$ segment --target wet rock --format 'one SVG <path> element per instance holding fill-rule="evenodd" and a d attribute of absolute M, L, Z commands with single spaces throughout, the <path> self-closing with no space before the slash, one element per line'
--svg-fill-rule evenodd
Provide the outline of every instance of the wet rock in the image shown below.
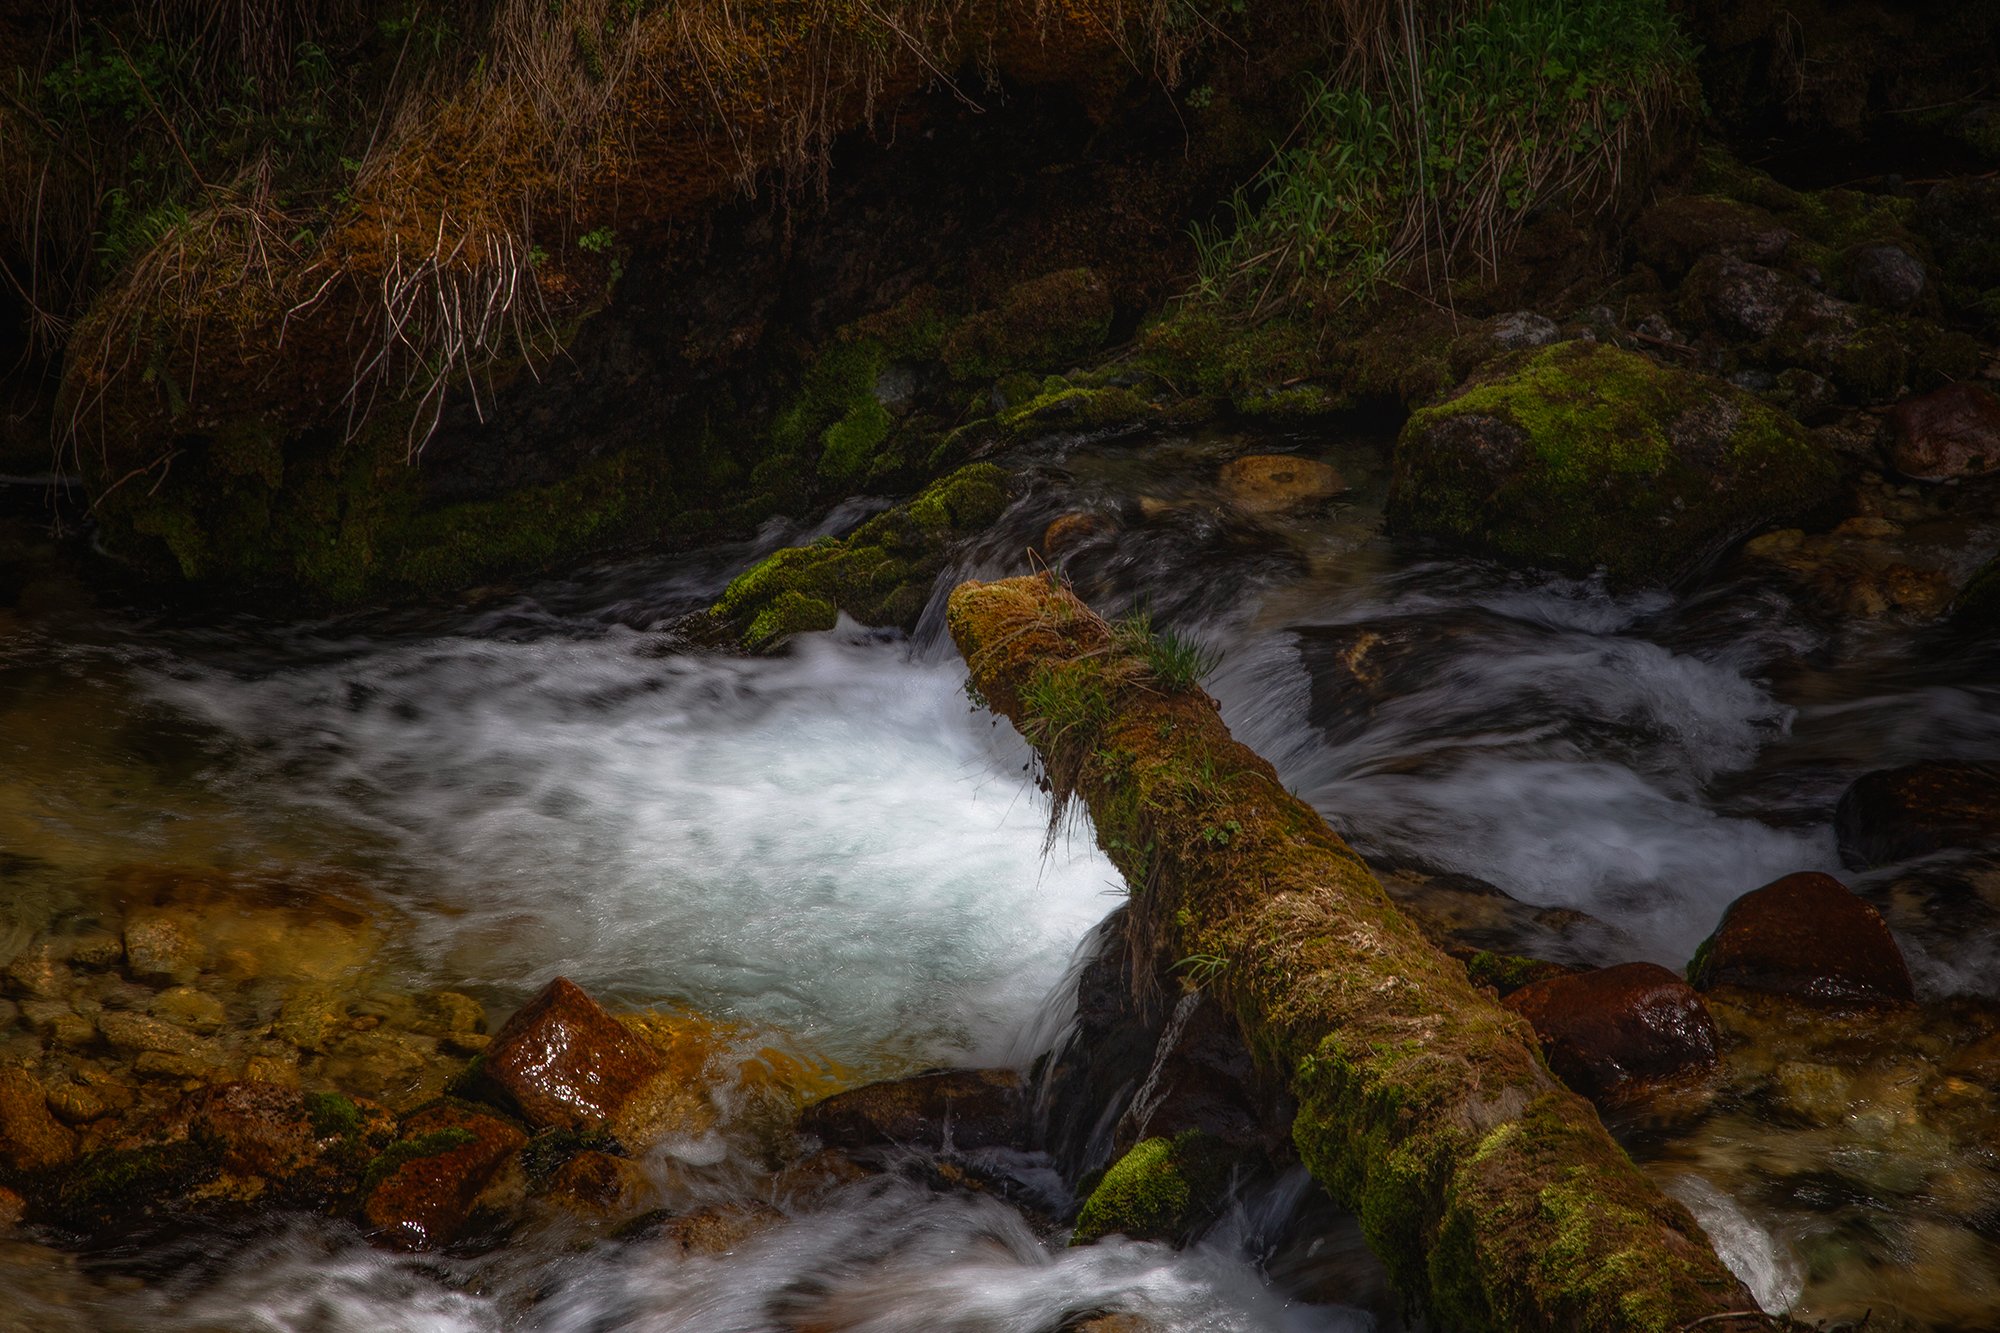
<path fill-rule="evenodd" d="M 42 1082 L 23 1069 L 0 1069 L 0 1161 L 16 1172 L 32 1174 L 63 1165 L 75 1155 L 75 1136 L 51 1114 Z"/>
<path fill-rule="evenodd" d="M 1349 489 L 1338 471 L 1322 461 L 1283 455 L 1252 455 L 1233 460 L 1222 468 L 1219 481 L 1223 491 L 1233 505 L 1250 513 L 1276 513 L 1329 499 Z"/>
<path fill-rule="evenodd" d="M 1658 964 L 1640 962 L 1532 981 L 1509 994 L 1502 1003 L 1530 1020 L 1551 1069 L 1574 1089 L 1597 1099 L 1633 1086 L 1713 1068 L 1717 1061 L 1716 1028 L 1699 994 L 1681 978 Z"/>
<path fill-rule="evenodd" d="M 1750 532 L 1823 503 L 1837 483 L 1840 467 L 1794 420 L 1719 380 L 1662 367 L 1636 354 L 1601 345 L 1564 342 L 1468 388 L 1454 399 L 1413 414 L 1397 442 L 1389 512 L 1394 529 L 1522 563 L 1586 575 L 1601 566 L 1623 581 L 1672 581 L 1685 576 Z"/>
<path fill-rule="evenodd" d="M 715 1206 L 663 1220 L 652 1233 L 684 1254 L 716 1256 L 732 1252 L 754 1236 L 782 1222 L 785 1215 L 769 1205 L 753 1202 L 748 1204 Z"/>
<path fill-rule="evenodd" d="M 1044 556 L 1053 557 L 1094 537 L 1115 529 L 1115 522 L 1108 516 L 1087 511 L 1076 511 L 1061 515 L 1049 523 L 1042 536 L 1041 549 Z"/>
<path fill-rule="evenodd" d="M 86 1125 L 106 1115 L 111 1109 L 109 1102 L 88 1086 L 68 1079 L 50 1080 L 45 1090 L 50 1111 L 59 1119 L 72 1126 Z"/>
<path fill-rule="evenodd" d="M 138 980 L 184 985 L 196 979 L 204 960 L 205 951 L 192 923 L 178 913 L 134 913 L 125 924 L 123 941 L 128 973 Z"/>
<path fill-rule="evenodd" d="M 546 1186 L 547 1196 L 576 1210 L 596 1215 L 613 1215 L 629 1211 L 635 1200 L 643 1196 L 648 1182 L 642 1169 L 631 1160 L 598 1151 L 586 1151 L 575 1154 L 554 1172 Z"/>
<path fill-rule="evenodd" d="M 129 1053 L 154 1053 L 202 1059 L 215 1066 L 222 1063 L 220 1047 L 172 1023 L 153 1017 L 123 1011 L 107 1010 L 98 1016 L 97 1026 L 105 1041 L 118 1050 Z"/>
<path fill-rule="evenodd" d="M 1110 290 L 1094 269 L 1080 268 L 1059 271 L 1021 283 L 1008 292 L 997 308 L 964 320 L 948 337 L 941 354 L 954 375 L 961 379 L 989 378 L 1013 370 L 1056 370 L 1099 346 L 1109 331 L 1114 312 Z"/>
<path fill-rule="evenodd" d="M 1890 864 L 1953 848 L 2000 849 L 2000 763 L 1939 762 L 1917 764 L 1865 774 L 1842 795 L 1835 814 L 1835 828 L 1843 863 L 1855 869 Z"/>
<path fill-rule="evenodd" d="M 415 1113 L 402 1124 L 401 1137 L 370 1166 L 364 1184 L 363 1218 L 385 1241 L 408 1249 L 447 1245 L 467 1234 L 476 1201 L 506 1162 L 528 1142 L 520 1128 L 488 1110 L 446 1102 Z"/>
<path fill-rule="evenodd" d="M 1927 287 L 1927 270 L 1923 263 L 1898 245 L 1875 244 L 1862 247 L 1849 258 L 1849 274 L 1855 297 L 1864 304 L 1893 312 L 1907 311 L 1917 304 Z"/>
<path fill-rule="evenodd" d="M 1134 1146 L 1109 1168 L 1083 1205 L 1070 1244 L 1082 1246 L 1112 1234 L 1183 1244 L 1216 1216 L 1224 1205 L 1231 1176 L 1241 1159 L 1240 1152 L 1212 1137 L 1190 1129 L 1171 1138 L 1149 1138 Z"/>
<path fill-rule="evenodd" d="M 154 998 L 147 1010 L 152 1016 L 202 1035 L 213 1034 L 222 1027 L 226 1016 L 225 1007 L 221 1000 L 205 992 L 186 986 L 176 986 L 162 992 Z"/>
<path fill-rule="evenodd" d="M 74 988 L 75 978 L 68 965 L 69 952 L 63 941 L 44 936 L 36 940 L 14 958 L 4 973 L 9 987 L 15 994 L 32 999 L 54 1001 L 65 1000 Z"/>
<path fill-rule="evenodd" d="M 26 1211 L 26 1202 L 21 1195 L 4 1187 L 0 1187 L 0 1235 L 19 1225 Z"/>
<path fill-rule="evenodd" d="M 333 1183 L 342 1170 L 358 1171 L 366 1145 L 379 1148 L 391 1137 L 394 1122 L 385 1110 L 335 1094 L 302 1095 L 297 1089 L 259 1081 L 238 1081 L 208 1089 L 196 1099 L 191 1125 L 219 1148 L 221 1169 L 241 1176 L 263 1178 L 282 1198 L 333 1192 Z"/>
<path fill-rule="evenodd" d="M 572 982 L 558 977 L 518 1010 L 496 1034 L 484 1057 L 484 1076 L 509 1096 L 536 1127 L 601 1127 L 613 1117 L 635 1090 L 662 1071 L 657 1054 Z"/>
<path fill-rule="evenodd" d="M 1983 475 L 2000 469 L 2000 397 L 1979 385 L 1958 383 L 1902 400 L 1893 413 L 1895 437 L 1891 460 L 1898 473 L 1919 480 L 1943 480 Z"/>
<path fill-rule="evenodd" d="M 1715 932 L 1701 945 L 1687 971 L 1691 985 L 1704 992 L 1727 986 L 1776 993 L 1818 1003 L 1908 1001 L 1914 998 L 1912 981 L 1900 949 L 1879 913 L 1833 877 L 1812 871 L 1789 875 L 1737 899 L 1727 910 Z"/>
<path fill-rule="evenodd" d="M 92 1019 L 75 1011 L 70 1004 L 59 1000 L 24 1000 L 20 1007 L 20 1016 L 46 1043 L 60 1048 L 75 1049 L 87 1046 L 96 1038 L 97 1029 Z"/>
<path fill-rule="evenodd" d="M 963 1151 L 1021 1145 L 1028 1137 L 1027 1101 L 1020 1075 L 1011 1069 L 942 1071 L 875 1083 L 830 1097 L 806 1108 L 799 1118 L 799 1130 L 834 1148 L 855 1148 L 898 1145 Z"/>
<path fill-rule="evenodd" d="M 309 1051 L 322 1051 L 331 1039 L 346 1029 L 347 1015 L 344 999 L 333 991 L 319 988 L 308 988 L 293 992 L 284 1000 L 272 1025 L 273 1035 L 299 1049 Z"/>
<path fill-rule="evenodd" d="M 71 940 L 70 955 L 73 966 L 95 969 L 107 969 L 119 966 L 125 959 L 124 943 L 119 935 L 108 930 L 92 929 L 80 932 Z"/>

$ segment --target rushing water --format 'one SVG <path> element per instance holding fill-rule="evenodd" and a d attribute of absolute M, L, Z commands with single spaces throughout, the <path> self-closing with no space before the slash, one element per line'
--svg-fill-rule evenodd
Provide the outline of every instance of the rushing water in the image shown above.
<path fill-rule="evenodd" d="M 756 553 L 746 547 L 596 570 L 453 610 L 302 624 L 64 609 L 26 618 L 0 646 L 0 735 L 10 747 L 0 837 L 33 855 L 45 919 L 76 908 L 93 876 L 135 859 L 338 872 L 348 897 L 388 926 L 387 968 L 406 985 L 470 991 L 501 1013 L 557 973 L 631 1006 L 673 1004 L 754 1029 L 852 1080 L 941 1064 L 1024 1063 L 1060 1029 L 1064 968 L 1121 886 L 1084 835 L 1042 851 L 1047 811 L 1018 738 L 968 706 L 935 600 L 914 640 L 846 626 L 755 662 L 687 652 L 669 630 Z M 1532 906 L 1577 909 L 1596 920 L 1564 943 L 1577 961 L 1684 960 L 1734 896 L 1794 869 L 1835 869 L 1831 803 L 1856 773 L 1892 762 L 2000 751 L 2000 689 L 1969 649 L 1931 650 L 1905 633 L 1837 626 L 1770 580 L 1731 574 L 1692 594 L 1623 593 L 1396 549 L 1381 534 L 1382 454 L 1376 442 L 1264 441 L 1329 455 L 1355 485 L 1342 504 L 1297 515 L 1240 513 L 1215 491 L 1214 466 L 1246 442 L 1222 437 L 1128 445 L 1057 444 L 1032 467 L 1029 493 L 948 579 L 1015 571 L 1054 516 L 1089 509 L 1105 521 L 1065 558 L 1079 589 L 1109 612 L 1140 603 L 1223 654 L 1210 686 L 1235 731 L 1378 862 L 1473 876 Z M 856 1183 L 719 1256 L 542 1229 L 479 1257 L 401 1257 L 371 1248 L 346 1226 L 306 1219 L 182 1251 L 69 1259 L 19 1244 L 0 1258 L 28 1294 L 0 1326 L 201 1329 L 1055 1330 L 1094 1312 L 1137 1312 L 1169 1330 L 1361 1329 L 1369 1317 L 1259 1273 L 1265 1223 L 1241 1212 L 1189 1252 L 1120 1241 L 1073 1251 L 1009 1203 L 884 1178 Z M 1749 1189 L 1760 1168 L 1694 1152 L 1670 1180 L 1768 1308 L 1789 1308 L 1808 1289 L 1796 1213 Z M 2000 992 L 1992 932 L 1906 940 L 1927 996 Z M 683 1205 L 756 1196 L 770 1183 L 738 1143 L 652 1162 Z M 1030 1161 L 1016 1177 L 1059 1209 L 1063 1186 Z M 1252 1203 L 1282 1215 L 1297 1192 Z"/>

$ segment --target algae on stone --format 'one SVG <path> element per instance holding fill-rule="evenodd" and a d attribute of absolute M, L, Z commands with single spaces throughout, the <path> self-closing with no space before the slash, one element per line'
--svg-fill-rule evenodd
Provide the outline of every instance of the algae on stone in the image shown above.
<path fill-rule="evenodd" d="M 1839 478 L 1838 464 L 1795 421 L 1739 389 L 1709 378 L 1660 366 L 1639 355 L 1597 343 L 1562 343 L 1511 362 L 1449 400 L 1413 414 L 1397 443 L 1389 514 L 1396 529 L 1515 561 L 1584 575 L 1603 567 L 1618 579 L 1671 581 L 1687 574 L 1758 528 L 1808 513 L 1830 496 Z"/>
<path fill-rule="evenodd" d="M 1684 1208 L 1661 1194 L 1606 1134 L 1593 1109 L 1549 1074 L 1523 1021 L 1501 1008 L 1394 907 L 1374 875 L 1312 809 L 1290 794 L 1268 763 L 1231 738 L 1213 702 L 1197 691 L 1166 689 L 1112 628 L 1049 576 L 962 585 L 951 597 L 947 621 L 980 696 L 1040 744 L 1059 813 L 1077 799 L 1091 811 L 1099 843 L 1132 886 L 1135 927 L 1167 957 L 1218 959 L 1211 991 L 1233 1013 L 1260 1062 L 1286 1079 L 1298 1103 L 1291 1138 L 1315 1179 L 1358 1212 L 1366 1235 L 1399 1287 L 1444 1326 L 1475 1331 L 1556 1328 L 1663 1333 L 1752 1304 Z M 1057 675 L 1094 674 L 1106 704 L 1059 720 L 1037 716 L 1034 702 Z"/>
<path fill-rule="evenodd" d="M 754 653 L 774 650 L 793 634 L 831 628 L 841 610 L 867 625 L 912 628 L 955 541 L 992 523 L 1007 503 L 1007 473 L 993 464 L 972 464 L 931 485 L 913 499 L 872 518 L 844 538 L 824 538 L 810 545 L 777 550 L 736 578 L 707 612 L 695 618 L 688 627 L 701 638 L 735 643 Z"/>

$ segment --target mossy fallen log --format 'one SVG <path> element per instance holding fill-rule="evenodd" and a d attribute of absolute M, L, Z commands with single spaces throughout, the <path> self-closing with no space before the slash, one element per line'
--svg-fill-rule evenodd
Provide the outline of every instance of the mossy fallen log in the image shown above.
<path fill-rule="evenodd" d="M 1268 762 L 1232 738 L 1211 699 L 1185 682 L 1181 653 L 1133 625 L 1111 626 L 1050 577 L 962 585 L 949 600 L 949 629 L 971 668 L 972 688 L 1037 746 L 1060 813 L 1079 798 L 1093 815 L 1098 840 L 1132 886 L 1134 920 L 1171 958 L 1196 960 L 1262 1060 L 1287 1078 L 1298 1103 L 1292 1138 L 1314 1178 L 1353 1208 L 1396 1284 L 1444 1327 L 1468 1330 L 1679 1330 L 1706 1316 L 1756 1309 L 1684 1208 L 1659 1192 L 1608 1136 L 1591 1107 L 1548 1073 L 1525 1022 L 1498 1006 L 1394 907 L 1374 875 L 1310 807 L 1289 794 Z"/>

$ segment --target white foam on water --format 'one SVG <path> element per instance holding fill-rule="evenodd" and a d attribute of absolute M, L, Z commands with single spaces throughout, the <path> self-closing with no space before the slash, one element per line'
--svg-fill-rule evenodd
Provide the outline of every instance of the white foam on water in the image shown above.
<path fill-rule="evenodd" d="M 153 692 L 239 741 L 217 781 L 282 818 L 304 809 L 337 832 L 362 833 L 390 849 L 413 917 L 412 948 L 442 983 L 522 991 L 558 974 L 635 1003 L 677 997 L 712 1013 L 781 1026 L 836 1058 L 863 1059 L 892 1046 L 914 1061 L 1002 1059 L 1122 883 L 1113 867 L 1082 837 L 1042 853 L 1048 806 L 1023 773 L 1029 753 L 1010 729 L 968 706 L 957 661 L 916 661 L 903 644 L 846 629 L 800 639 L 789 657 L 753 660 L 673 653 L 659 636 L 620 630 L 587 639 L 440 638 L 351 652 L 339 660 L 245 675 L 185 663 L 151 678 Z"/>
<path fill-rule="evenodd" d="M 1751 1292 L 1761 1310 L 1773 1315 L 1787 1313 L 1797 1304 L 1804 1290 L 1805 1271 L 1801 1262 L 1771 1230 L 1755 1221 L 1735 1199 L 1702 1177 L 1680 1173 L 1664 1183 L 1666 1190 L 1687 1207 L 1709 1238 L 1723 1262 Z"/>

